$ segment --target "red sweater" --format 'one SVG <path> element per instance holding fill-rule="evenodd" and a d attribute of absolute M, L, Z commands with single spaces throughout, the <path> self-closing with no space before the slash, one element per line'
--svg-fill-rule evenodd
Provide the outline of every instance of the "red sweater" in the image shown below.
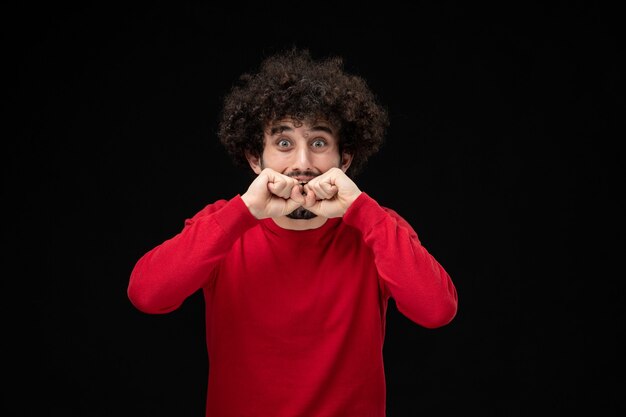
<path fill-rule="evenodd" d="M 449 275 L 421 244 L 412 227 L 394 211 L 380 206 L 363 192 L 342 217 L 330 219 L 320 228 L 302 231 L 283 230 L 270 219 L 258 220 L 253 217 L 239 196 L 209 205 L 187 221 L 181 232 L 145 254 L 137 263 L 130 277 L 128 296 L 135 307 L 146 313 L 166 313 L 175 310 L 193 293 L 202 288 L 206 306 L 206 336 L 209 359 L 209 374 L 206 417 L 384 417 L 386 396 L 382 349 L 385 333 L 385 317 L 388 298 L 393 297 L 399 311 L 417 324 L 429 328 L 444 326 L 452 320 L 457 310 L 457 293 Z"/>

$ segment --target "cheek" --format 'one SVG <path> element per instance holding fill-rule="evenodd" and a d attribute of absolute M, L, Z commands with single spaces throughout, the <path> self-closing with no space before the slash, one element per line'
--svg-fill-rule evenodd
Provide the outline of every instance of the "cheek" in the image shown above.
<path fill-rule="evenodd" d="M 331 155 L 321 155 L 317 161 L 316 165 L 325 172 L 331 168 L 337 167 L 341 167 L 342 161 L 340 155 L 335 154 Z"/>
<path fill-rule="evenodd" d="M 261 168 L 263 169 L 267 167 L 279 172 L 290 165 L 290 161 L 289 154 L 281 152 L 277 152 L 265 151 L 262 156 L 260 161 L 261 163 Z"/>

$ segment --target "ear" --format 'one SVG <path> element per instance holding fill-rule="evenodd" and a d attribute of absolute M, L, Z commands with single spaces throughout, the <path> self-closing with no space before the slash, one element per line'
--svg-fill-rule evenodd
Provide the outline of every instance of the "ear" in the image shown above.
<path fill-rule="evenodd" d="M 250 166 L 256 175 L 260 174 L 262 170 L 261 163 L 261 158 L 259 157 L 246 152 L 246 159 L 247 159 Z"/>
<path fill-rule="evenodd" d="M 342 152 L 341 157 L 340 163 L 340 167 L 345 173 L 349 167 L 350 166 L 353 159 L 353 155 L 349 153 L 345 152 Z"/>

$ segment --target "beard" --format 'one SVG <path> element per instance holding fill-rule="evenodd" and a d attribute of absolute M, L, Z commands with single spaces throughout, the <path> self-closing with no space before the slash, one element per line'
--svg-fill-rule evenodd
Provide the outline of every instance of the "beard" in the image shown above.
<path fill-rule="evenodd" d="M 308 210 L 303 207 L 298 207 L 297 209 L 290 213 L 285 216 L 292 219 L 301 220 L 306 220 L 311 219 L 317 216 L 316 214 Z"/>

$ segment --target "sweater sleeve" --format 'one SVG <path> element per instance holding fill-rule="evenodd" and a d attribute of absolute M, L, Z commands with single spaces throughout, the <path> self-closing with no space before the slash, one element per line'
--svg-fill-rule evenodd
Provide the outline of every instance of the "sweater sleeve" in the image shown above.
<path fill-rule="evenodd" d="M 456 289 L 449 275 L 433 256 L 422 246 L 415 231 L 404 219 L 391 209 L 382 207 L 368 195 L 363 192 L 353 203 L 343 217 L 345 223 L 361 231 L 364 240 L 373 252 L 376 266 L 384 287 L 395 301 L 399 311 L 412 321 L 426 328 L 436 328 L 448 324 L 456 315 L 458 302 Z"/>
<path fill-rule="evenodd" d="M 149 251 L 138 260 L 131 273 L 127 293 L 132 304 L 141 311 L 152 314 L 167 313 L 176 309 L 192 294 L 207 284 L 217 264 L 228 252 L 234 243 L 244 232 L 259 222 L 250 212 L 239 195 L 229 201 L 221 200 L 206 207 L 191 218 L 186 220 L 182 231 Z"/>

